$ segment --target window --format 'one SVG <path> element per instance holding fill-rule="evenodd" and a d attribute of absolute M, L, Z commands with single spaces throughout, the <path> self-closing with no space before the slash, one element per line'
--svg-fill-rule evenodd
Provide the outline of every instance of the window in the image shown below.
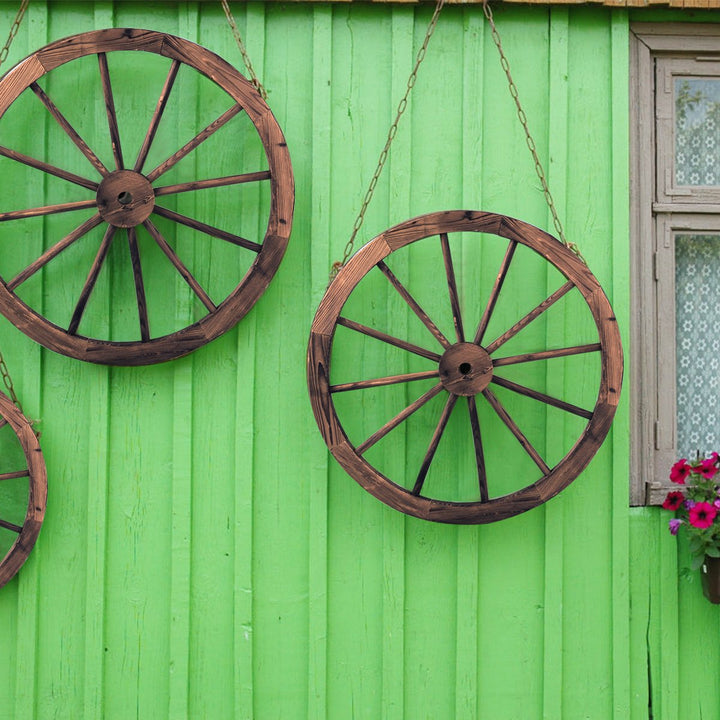
<path fill-rule="evenodd" d="M 631 504 L 660 504 L 668 491 L 670 467 L 674 460 L 720 449 L 720 25 L 644 24 L 631 27 L 631 212 L 633 299 L 632 355 L 633 413 Z"/>

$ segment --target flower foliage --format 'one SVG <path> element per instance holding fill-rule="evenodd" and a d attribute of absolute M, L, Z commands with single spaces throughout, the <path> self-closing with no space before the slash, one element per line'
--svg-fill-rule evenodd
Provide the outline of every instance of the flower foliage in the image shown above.
<path fill-rule="evenodd" d="M 697 569 L 701 566 L 705 556 L 720 557 L 720 484 L 720 455 L 714 451 L 708 458 L 699 458 L 691 463 L 686 459 L 680 459 L 671 467 L 670 480 L 683 488 L 669 492 L 663 504 L 663 508 L 676 512 L 676 517 L 669 521 L 669 529 L 672 535 L 677 535 L 681 526 L 688 535 L 690 550 L 693 556 L 692 566 Z"/>

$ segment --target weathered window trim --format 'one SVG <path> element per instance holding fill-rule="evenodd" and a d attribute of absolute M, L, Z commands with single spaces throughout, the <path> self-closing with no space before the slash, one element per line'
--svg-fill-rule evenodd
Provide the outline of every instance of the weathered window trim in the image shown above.
<path fill-rule="evenodd" d="M 690 194 L 667 183 L 668 172 L 672 172 L 672 148 L 656 148 L 656 73 L 669 72 L 667 65 L 674 63 L 691 69 L 693 63 L 708 63 L 718 69 L 720 61 L 720 24 L 646 23 L 631 25 L 630 46 L 631 269 L 632 341 L 631 367 L 632 385 L 631 478 L 630 505 L 661 504 L 669 488 L 668 470 L 675 457 L 675 357 L 669 358 L 661 349 L 670 341 L 674 347 L 674 230 L 720 230 L 720 192 L 699 188 Z M 666 107 L 667 100 L 660 100 L 660 116 Z"/>

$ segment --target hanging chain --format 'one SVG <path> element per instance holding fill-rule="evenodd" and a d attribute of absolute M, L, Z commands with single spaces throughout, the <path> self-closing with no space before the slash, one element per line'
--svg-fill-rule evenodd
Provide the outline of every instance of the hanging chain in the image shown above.
<path fill-rule="evenodd" d="M 0 66 L 4 63 L 8 56 L 11 44 L 17 33 L 29 4 L 29 0 L 22 0 L 21 4 L 14 21 L 11 27 L 9 35 L 5 44 L 0 52 Z"/>
<path fill-rule="evenodd" d="M 11 45 L 19 29 L 27 8 L 29 4 L 29 0 L 22 0 L 21 4 L 10 30 L 9 35 L 5 44 L 0 52 L 0 67 L 4 63 L 8 56 Z M 10 398 L 14 404 L 24 416 L 24 411 L 15 391 L 13 382 L 1 351 L 0 353 L 0 373 L 4 384 L 8 391 Z"/>
<path fill-rule="evenodd" d="M 410 93 L 415 84 L 419 67 L 425 58 L 429 42 L 435 30 L 440 13 L 446 0 L 437 0 L 435 10 L 431 19 L 422 45 L 418 52 L 413 69 L 409 77 L 404 95 L 398 106 L 395 119 L 389 130 L 385 145 L 380 155 L 376 170 L 371 180 L 363 201 L 359 214 L 354 224 L 350 238 L 345 247 L 342 259 L 333 263 L 329 278 L 330 282 L 345 264 L 352 253 L 356 236 L 362 225 L 367 208 L 372 198 L 379 178 L 386 162 L 391 144 L 397 132 L 399 121 L 406 110 Z"/>
<path fill-rule="evenodd" d="M 222 6 L 235 39 L 252 82 L 264 100 L 267 101 L 267 93 L 257 76 L 255 72 L 238 29 L 237 25 L 231 11 L 227 0 L 221 0 Z"/>
<path fill-rule="evenodd" d="M 562 243 L 584 262 L 585 261 L 576 244 L 567 240 L 552 197 L 542 165 L 537 152 L 537 148 L 529 129 L 527 117 L 521 105 L 517 88 L 511 74 L 509 63 L 503 49 L 500 37 L 495 24 L 492 11 L 487 0 L 483 0 L 483 11 L 489 23 L 493 40 L 499 52 L 501 65 L 507 77 L 510 93 L 516 105 L 518 117 L 525 133 L 527 145 L 533 158 L 536 173 L 542 185 L 544 196 L 551 212 L 554 226 Z"/>

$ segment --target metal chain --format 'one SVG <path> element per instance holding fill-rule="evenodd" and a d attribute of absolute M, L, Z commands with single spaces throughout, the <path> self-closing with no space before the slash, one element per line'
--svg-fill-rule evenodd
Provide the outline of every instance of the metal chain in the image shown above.
<path fill-rule="evenodd" d="M 4 63 L 8 56 L 11 45 L 19 29 L 27 8 L 29 4 L 29 0 L 22 0 L 21 4 L 10 30 L 9 35 L 5 44 L 0 52 L 0 67 Z M 0 373 L 4 384 L 8 391 L 10 398 L 14 404 L 24 416 L 24 411 L 15 391 L 13 382 L 1 351 L 0 353 Z"/>
<path fill-rule="evenodd" d="M 345 247 L 342 259 L 333 263 L 329 278 L 330 282 L 345 264 L 352 253 L 356 236 L 362 225 L 367 208 L 372 198 L 379 178 L 386 162 L 391 144 L 397 132 L 399 121 L 406 110 L 410 93 L 415 84 L 419 67 L 425 58 L 429 42 L 435 30 L 440 12 L 445 4 L 445 0 L 437 0 L 436 6 L 421 47 L 418 52 L 414 66 L 408 80 L 405 92 L 398 106 L 395 119 L 389 130 L 385 145 L 379 157 L 377 166 L 366 193 L 358 216 L 354 224 L 350 238 Z"/>
<path fill-rule="evenodd" d="M 29 0 L 22 0 L 15 19 L 11 27 L 9 35 L 5 44 L 0 52 L 0 66 L 4 63 L 8 56 L 11 44 L 19 29 L 25 13 L 29 4 Z"/>
<path fill-rule="evenodd" d="M 227 0 L 221 0 L 222 6 L 233 34 L 252 82 L 264 100 L 267 101 L 267 93 L 257 76 L 255 72 L 238 29 L 237 25 L 231 11 Z"/>
<path fill-rule="evenodd" d="M 542 185 L 544 196 L 551 212 L 554 226 L 561 242 L 584 262 L 586 262 L 576 244 L 567 240 L 552 197 L 541 162 L 538 155 L 536 145 L 530 132 L 527 117 L 521 105 L 517 88 L 511 74 L 509 63 L 503 49 L 500 37 L 495 24 L 492 11 L 487 0 L 483 0 L 483 11 L 489 23 L 493 40 L 499 52 L 501 65 L 507 77 L 510 93 L 516 105 L 518 117 L 525 133 L 527 145 L 533 158 L 536 173 Z"/>

